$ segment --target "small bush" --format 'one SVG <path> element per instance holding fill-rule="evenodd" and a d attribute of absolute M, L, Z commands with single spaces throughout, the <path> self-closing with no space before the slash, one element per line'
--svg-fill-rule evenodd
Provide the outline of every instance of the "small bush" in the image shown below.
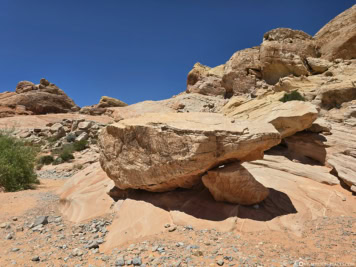
<path fill-rule="evenodd" d="M 87 148 L 88 142 L 87 140 L 80 140 L 82 141 L 77 141 L 73 143 L 73 147 L 75 151 L 81 151 Z"/>
<path fill-rule="evenodd" d="M 59 156 L 59 158 L 61 158 L 63 162 L 66 162 L 72 159 L 74 159 L 74 157 L 71 151 L 69 150 L 64 150 Z"/>
<path fill-rule="evenodd" d="M 58 136 L 54 135 L 55 136 L 51 136 L 47 138 L 47 141 L 51 144 L 53 144 L 60 139 Z"/>
<path fill-rule="evenodd" d="M 48 165 L 52 163 L 53 163 L 54 159 L 53 156 L 49 155 L 45 155 L 45 156 L 40 157 L 39 162 L 38 160 L 39 164 L 44 165 Z"/>
<path fill-rule="evenodd" d="M 34 169 L 36 161 L 36 157 L 37 153 L 33 147 L 26 145 L 26 143 L 20 140 L 15 138 L 4 132 L 0 132 L 0 187 L 2 187 L 7 191 L 15 191 L 32 188 L 34 184 L 38 184 L 39 183 Z"/>
<path fill-rule="evenodd" d="M 290 93 L 285 93 L 283 97 L 280 99 L 278 100 L 285 103 L 286 102 L 295 100 L 300 101 L 305 101 L 305 98 L 297 91 L 293 91 Z"/>

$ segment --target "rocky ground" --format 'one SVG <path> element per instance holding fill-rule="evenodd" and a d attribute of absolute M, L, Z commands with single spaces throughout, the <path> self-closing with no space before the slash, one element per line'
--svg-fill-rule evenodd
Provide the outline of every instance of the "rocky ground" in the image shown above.
<path fill-rule="evenodd" d="M 68 179 L 67 173 L 63 171 L 62 175 L 50 176 L 41 179 L 41 184 L 37 189 L 20 192 L 0 194 L 0 266 L 164 266 L 297 266 L 308 265 L 335 266 L 340 263 L 351 267 L 356 261 L 356 216 L 325 217 L 306 221 L 302 236 L 295 236 L 288 231 L 278 232 L 269 230 L 246 233 L 242 232 L 220 232 L 214 229 L 198 230 L 189 225 L 183 226 L 165 225 L 160 234 L 138 239 L 111 250 L 102 252 L 100 248 L 108 231 L 107 227 L 112 223 L 113 213 L 76 224 L 63 218 L 58 208 L 58 197 L 55 192 Z"/>

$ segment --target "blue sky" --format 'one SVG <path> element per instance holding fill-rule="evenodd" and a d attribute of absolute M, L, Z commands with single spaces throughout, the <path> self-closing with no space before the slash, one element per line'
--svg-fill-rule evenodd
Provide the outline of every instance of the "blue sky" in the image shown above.
<path fill-rule="evenodd" d="M 125 1 L 115 0 L 0 0 L 0 91 L 13 91 L 17 83 L 22 80 L 29 80 L 37 83 L 43 77 L 56 84 L 66 92 L 80 106 L 96 104 L 102 95 L 106 95 L 118 98 L 130 104 L 146 100 L 158 100 L 168 98 L 185 90 L 187 74 L 196 61 L 211 67 L 225 63 L 235 51 L 261 44 L 263 33 L 274 28 L 285 27 L 302 30 L 313 35 L 324 25 L 334 17 L 356 3 L 354 0 L 307 0 L 290 1 L 256 0 L 252 1 L 224 0 L 129 0 Z"/>

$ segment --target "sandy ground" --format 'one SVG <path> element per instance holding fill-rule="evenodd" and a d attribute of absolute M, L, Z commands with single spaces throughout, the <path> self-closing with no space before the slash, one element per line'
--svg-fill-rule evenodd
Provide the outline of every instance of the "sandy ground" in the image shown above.
<path fill-rule="evenodd" d="M 54 192 L 63 185 L 66 179 L 41 179 L 41 184 L 37 189 L 13 193 L 0 193 L 0 266 L 118 266 L 123 257 L 128 265 L 135 259 L 135 263 L 140 263 L 144 266 L 216 266 L 220 265 L 229 266 L 307 266 L 313 264 L 317 266 L 341 266 L 354 266 L 356 259 L 356 216 L 325 217 L 308 221 L 302 236 L 298 237 L 288 232 L 262 231 L 249 233 L 229 232 L 224 233 L 213 230 L 195 230 L 188 226 L 184 227 L 178 226 L 173 232 L 171 226 L 161 230 L 163 233 L 132 241 L 102 254 L 98 249 L 89 249 L 85 246 L 97 237 L 105 241 L 106 226 L 111 223 L 113 216 L 110 212 L 106 216 L 75 225 L 61 217 L 58 207 L 58 197 Z M 42 215 L 48 216 L 49 223 L 41 227 L 39 231 L 30 229 L 31 224 L 37 217 Z M 7 239 L 9 234 L 13 235 L 11 240 Z"/>

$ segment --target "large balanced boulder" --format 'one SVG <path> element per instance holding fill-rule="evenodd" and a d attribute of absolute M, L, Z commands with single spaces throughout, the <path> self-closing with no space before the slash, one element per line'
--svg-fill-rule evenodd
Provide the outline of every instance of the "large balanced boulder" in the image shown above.
<path fill-rule="evenodd" d="M 189 188 L 199 182 L 202 174 L 211 169 L 223 163 L 231 161 L 247 161 L 261 159 L 264 151 L 280 143 L 280 135 L 271 124 L 266 123 L 240 122 L 226 117 L 221 114 L 201 113 L 152 113 L 138 117 L 124 120 L 112 125 L 107 126 L 101 133 L 99 137 L 99 144 L 101 149 L 100 160 L 101 165 L 104 170 L 120 189 L 144 189 L 150 191 L 168 191 L 178 187 Z"/>
<path fill-rule="evenodd" d="M 320 48 L 321 56 L 326 59 L 331 60 L 339 58 L 348 59 L 356 59 L 356 4 L 350 8 L 339 15 L 332 20 L 316 33 L 314 37 L 317 43 Z"/>
<path fill-rule="evenodd" d="M 210 191 L 216 201 L 225 201 L 230 203 L 246 205 L 250 205 L 258 203 L 264 200 L 269 194 L 269 190 L 260 183 L 254 179 L 254 177 L 250 174 L 248 170 L 238 163 L 233 163 L 226 166 L 222 166 L 209 171 L 203 176 L 202 180 L 204 184 Z"/>
<path fill-rule="evenodd" d="M 71 98 L 70 98 L 59 88 L 54 84 L 49 82 L 45 79 L 41 79 L 40 84 L 36 85 L 28 81 L 23 81 L 18 83 L 15 93 L 3 93 L 0 99 L 0 107 L 7 112 L 1 112 L 0 117 L 2 117 L 26 114 L 32 114 L 36 115 L 52 113 L 66 113 L 76 111 L 80 109 Z M 14 110 L 9 113 L 8 109 Z M 23 110 L 20 113 L 19 110 Z"/>

